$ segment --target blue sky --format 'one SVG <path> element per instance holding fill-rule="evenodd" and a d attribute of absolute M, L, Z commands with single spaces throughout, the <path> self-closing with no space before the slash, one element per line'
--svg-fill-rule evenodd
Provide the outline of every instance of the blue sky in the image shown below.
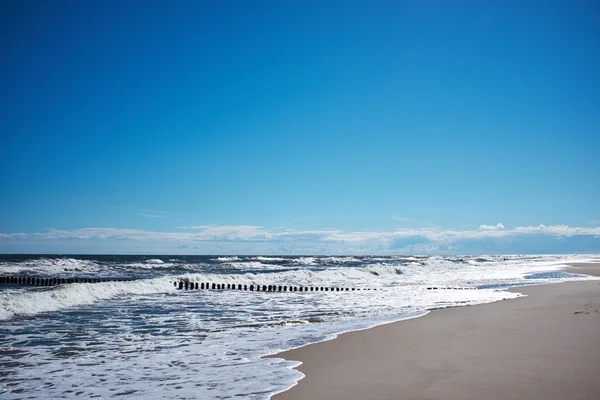
<path fill-rule="evenodd" d="M 600 7 L 593 1 L 512 2 L 442 1 L 369 2 L 181 1 L 171 4 L 160 1 L 3 1 L 0 16 L 0 252 L 294 254 L 369 253 L 509 253 L 600 252 L 600 24 Z"/>

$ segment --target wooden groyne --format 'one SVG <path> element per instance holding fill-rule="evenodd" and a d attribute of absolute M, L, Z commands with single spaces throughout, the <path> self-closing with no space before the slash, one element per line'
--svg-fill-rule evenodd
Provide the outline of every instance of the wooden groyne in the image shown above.
<path fill-rule="evenodd" d="M 303 286 L 246 284 L 199 282 L 194 282 L 185 280 L 173 281 L 175 289 L 184 290 L 227 290 L 261 292 L 338 292 L 361 291 L 369 291 L 386 290 L 382 288 L 363 288 L 328 286 Z M 27 286 L 55 286 L 67 284 L 86 283 L 121 282 L 138 280 L 138 278 L 101 278 L 79 277 L 62 278 L 52 277 L 11 276 L 0 276 L 0 285 Z M 476 287 L 427 287 L 426 290 L 476 290 Z"/>
<path fill-rule="evenodd" d="M 0 284 L 8 285 L 27 286 L 55 286 L 64 284 L 83 283 L 117 282 L 132 281 L 136 279 L 130 278 L 100 278 L 78 277 L 63 278 L 51 277 L 14 276 L 0 276 Z"/>
<path fill-rule="evenodd" d="M 174 282 L 174 286 L 180 290 L 227 290 L 244 291 L 267 292 L 306 292 L 325 291 L 338 292 L 364 290 L 379 290 L 367 288 L 367 289 L 343 287 L 317 286 L 293 286 L 285 285 L 235 284 L 231 283 L 227 284 L 221 283 L 201 282 L 180 281 Z"/>
<path fill-rule="evenodd" d="M 230 284 L 218 283 L 182 281 L 174 282 L 174 286 L 180 290 L 226 290 L 245 291 L 268 292 L 316 292 L 314 291 L 327 292 L 368 291 L 386 290 L 384 288 L 365 288 L 343 287 L 319 286 L 294 286 L 284 285 L 236 284 L 228 283 Z M 475 287 L 427 287 L 427 290 L 475 290 Z"/>

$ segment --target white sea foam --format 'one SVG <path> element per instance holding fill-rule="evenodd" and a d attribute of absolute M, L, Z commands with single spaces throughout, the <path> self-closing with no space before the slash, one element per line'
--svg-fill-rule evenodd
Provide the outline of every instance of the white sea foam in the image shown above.
<path fill-rule="evenodd" d="M 316 265 L 317 263 L 317 258 L 313 257 L 301 257 L 295 260 L 295 261 L 300 264 L 309 265 Z"/>
<path fill-rule="evenodd" d="M 92 304 L 102 300 L 106 300 L 122 296 L 163 293 L 176 291 L 171 278 L 158 278 L 147 280 L 141 280 L 126 282 L 113 282 L 68 284 L 42 289 L 6 291 L 0 292 L 0 320 L 6 320 L 18 315 L 33 315 L 41 313 L 61 310 L 69 308 Z"/>
<path fill-rule="evenodd" d="M 151 262 L 145 261 L 147 262 L 129 263 L 117 266 L 113 266 L 113 268 L 117 267 L 121 267 L 124 269 L 141 269 L 145 270 L 168 269 L 174 267 L 174 263 L 166 263 L 161 261 L 160 263 L 156 262 Z"/>
<path fill-rule="evenodd" d="M 277 257 L 255 256 L 257 257 L 252 257 L 253 260 L 263 261 L 272 262 L 277 262 L 286 261 L 286 259 L 285 258 Z"/>
<path fill-rule="evenodd" d="M 242 271 L 247 270 L 278 270 L 283 268 L 282 266 L 275 264 L 265 264 L 258 261 L 241 261 L 239 262 L 230 262 L 220 265 L 224 268 L 235 269 Z"/>
<path fill-rule="evenodd" d="M 70 284 L 47 289 L 35 289 L 0 292 L 0 319 L 6 320 L 16 315 L 32 315 L 42 312 L 55 311 L 71 307 L 91 304 L 124 295 L 135 295 L 174 292 L 173 282 L 181 280 L 203 283 L 257 285 L 319 286 L 364 289 L 384 289 L 388 292 L 398 287 L 420 289 L 430 286 L 449 287 L 473 287 L 501 283 L 508 285 L 522 281 L 525 274 L 564 268 L 564 264 L 559 264 L 554 260 L 523 264 L 516 261 L 507 261 L 499 268 L 488 268 L 484 265 L 471 263 L 457 264 L 434 258 L 430 260 L 427 270 L 420 264 L 397 265 L 393 263 L 375 263 L 362 268 L 332 267 L 323 270 L 295 269 L 270 273 L 253 273 L 252 270 L 262 271 L 275 266 L 254 261 L 227 264 L 247 273 L 241 274 L 191 273 L 175 276 L 125 282 L 111 282 L 91 284 Z M 54 269 L 56 265 L 81 265 L 80 260 L 69 259 L 62 262 L 43 260 L 39 265 L 47 271 L 50 264 Z M 140 267 L 146 264 L 127 264 L 128 267 Z M 411 298 L 404 298 L 405 303 L 411 303 Z M 450 301 L 454 301 L 451 294 L 446 294 Z M 462 293 L 462 297 L 471 295 Z M 413 306 L 416 300 L 412 300 Z"/>
<path fill-rule="evenodd" d="M 354 257 L 326 257 L 322 259 L 322 261 L 330 263 L 352 263 L 361 262 L 361 260 Z"/>
<path fill-rule="evenodd" d="M 71 258 L 41 258 L 43 259 L 30 260 L 15 262 L 4 262 L 0 263 L 0 273 L 7 275 L 12 275 L 26 272 L 27 273 L 47 275 L 62 274 L 66 272 L 89 273 L 98 272 L 100 269 L 100 265 L 94 261 Z"/>

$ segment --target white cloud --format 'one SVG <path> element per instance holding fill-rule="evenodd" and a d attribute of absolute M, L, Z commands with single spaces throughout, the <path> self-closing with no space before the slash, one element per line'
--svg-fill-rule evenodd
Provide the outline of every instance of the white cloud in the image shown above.
<path fill-rule="evenodd" d="M 186 228 L 196 230 L 192 232 L 162 232 L 133 229 L 101 228 L 86 228 L 68 231 L 50 228 L 43 232 L 28 234 L 1 234 L 0 239 L 12 237 L 17 238 L 59 239 L 80 240 L 92 239 L 111 240 L 162 240 L 185 241 L 279 241 L 287 238 L 296 239 L 308 238 L 317 240 L 327 235 L 338 233 L 340 231 L 328 230 L 299 230 L 269 231 L 260 226 L 250 226 L 241 225 L 237 226 L 195 226 Z"/>
<path fill-rule="evenodd" d="M 499 223 L 495 225 L 480 225 L 479 229 L 482 230 L 492 230 L 503 229 L 506 227 L 501 223 Z"/>
<path fill-rule="evenodd" d="M 569 236 L 592 235 L 596 235 L 600 234 L 600 227 L 571 227 L 564 225 L 547 226 L 542 224 L 536 227 L 529 226 L 525 227 L 517 227 L 512 231 L 516 234 L 540 234 L 562 236 L 571 237 Z"/>
<path fill-rule="evenodd" d="M 44 232 L 32 233 L 0 233 L 0 245 L 9 249 L 20 244 L 32 243 L 36 246 L 53 243 L 61 243 L 67 248 L 75 246 L 81 242 L 112 244 L 113 248 L 133 248 L 133 244 L 128 245 L 126 241 L 135 241 L 152 249 L 161 246 L 176 249 L 183 245 L 208 253 L 213 253 L 224 246 L 230 252 L 240 252 L 250 246 L 256 246 L 257 252 L 322 253 L 363 253 L 373 254 L 377 253 L 410 252 L 414 253 L 459 252 L 468 244 L 470 250 L 484 244 L 490 245 L 501 243 L 531 242 L 528 238 L 546 237 L 545 242 L 559 238 L 594 237 L 600 236 L 600 227 L 572 227 L 564 225 L 554 225 L 522 226 L 511 229 L 504 229 L 504 225 L 500 223 L 492 226 L 483 225 L 477 230 L 458 231 L 435 228 L 401 229 L 390 231 L 363 231 L 345 232 L 333 229 L 318 230 L 270 229 L 260 226 L 245 225 L 217 226 L 206 225 L 202 226 L 185 227 L 186 231 L 170 232 L 160 232 L 135 229 L 99 228 L 87 228 L 72 230 L 48 229 Z"/>
<path fill-rule="evenodd" d="M 0 240 L 3 239 L 25 239 L 29 236 L 27 234 L 23 233 L 9 233 L 11 234 L 0 233 Z"/>

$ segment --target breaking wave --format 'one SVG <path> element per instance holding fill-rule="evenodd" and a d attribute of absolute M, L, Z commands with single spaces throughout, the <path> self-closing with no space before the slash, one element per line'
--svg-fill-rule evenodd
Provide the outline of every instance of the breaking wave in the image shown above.
<path fill-rule="evenodd" d="M 167 278 L 159 278 L 148 280 L 142 280 L 127 282 L 113 282 L 70 284 L 57 286 L 50 288 L 7 291 L 0 292 L 0 320 L 6 320 L 19 315 L 32 315 L 92 304 L 99 301 L 112 299 L 120 296 L 143 295 L 171 292 L 175 291 L 172 281 Z"/>
<path fill-rule="evenodd" d="M 79 273 L 91 273 L 100 271 L 101 265 L 94 261 L 72 258 L 43 258 L 14 262 L 4 262 L 0 263 L 0 269 L 1 273 L 6 275 L 24 273 L 47 275 L 78 272 Z"/>

